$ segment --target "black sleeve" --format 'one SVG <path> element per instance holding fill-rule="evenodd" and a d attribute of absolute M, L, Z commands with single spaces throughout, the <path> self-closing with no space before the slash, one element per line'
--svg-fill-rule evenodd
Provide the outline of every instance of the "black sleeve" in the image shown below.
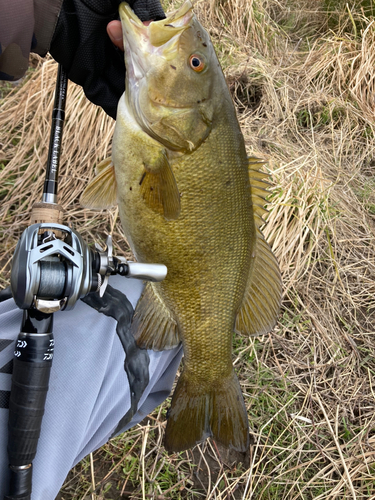
<path fill-rule="evenodd" d="M 64 68 L 70 80 L 82 86 L 88 99 L 95 104 L 101 106 L 110 117 L 116 118 L 117 103 L 125 88 L 125 66 L 123 53 L 113 45 L 106 31 L 106 27 L 109 22 L 118 18 L 118 7 L 121 1 L 113 0 L 64 0 L 51 44 L 50 53 Z M 159 0 L 129 0 L 129 4 L 142 21 L 163 19 L 165 16 Z"/>

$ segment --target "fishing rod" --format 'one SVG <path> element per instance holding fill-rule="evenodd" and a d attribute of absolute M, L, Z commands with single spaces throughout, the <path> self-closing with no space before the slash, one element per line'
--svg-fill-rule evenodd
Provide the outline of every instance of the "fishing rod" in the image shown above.
<path fill-rule="evenodd" d="M 78 232 L 62 224 L 63 210 L 57 203 L 58 179 L 68 81 L 65 72 L 59 64 L 57 77 L 48 156 L 42 201 L 33 206 L 30 225 L 22 234 L 13 256 L 10 289 L 16 304 L 24 312 L 14 354 L 12 383 L 9 406 L 8 439 L 8 459 L 10 472 L 9 491 L 3 500 L 31 500 L 32 484 L 32 464 L 36 454 L 48 390 L 55 343 L 53 335 L 53 316 L 55 312 L 72 309 L 79 299 L 91 293 L 104 294 L 110 275 L 118 274 L 125 277 L 153 281 L 162 281 L 167 273 L 167 267 L 161 264 L 148 264 L 129 262 L 123 257 L 113 256 L 111 235 L 107 237 L 104 249 L 96 242 L 94 249 L 88 246 Z"/>

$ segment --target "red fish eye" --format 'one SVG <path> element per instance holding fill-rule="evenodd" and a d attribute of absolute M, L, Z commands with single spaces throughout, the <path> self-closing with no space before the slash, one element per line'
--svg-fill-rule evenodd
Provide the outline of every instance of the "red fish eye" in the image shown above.
<path fill-rule="evenodd" d="M 190 56 L 189 62 L 192 69 L 197 72 L 201 72 L 205 67 L 205 63 L 200 55 L 195 55 L 195 54 Z"/>

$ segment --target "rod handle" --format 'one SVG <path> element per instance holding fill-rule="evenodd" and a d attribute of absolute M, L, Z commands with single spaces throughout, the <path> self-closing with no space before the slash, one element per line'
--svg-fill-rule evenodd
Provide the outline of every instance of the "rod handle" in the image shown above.
<path fill-rule="evenodd" d="M 10 466 L 26 466 L 32 462 L 35 456 L 37 447 L 48 389 L 53 353 L 53 333 L 38 334 L 20 333 L 17 341 L 13 366 L 12 384 L 9 407 L 8 436 L 8 457 Z"/>
<path fill-rule="evenodd" d="M 22 468 L 18 467 L 10 468 L 10 495 L 5 495 L 4 500 L 31 500 L 31 492 L 32 470 L 32 463 L 26 467 Z"/>
<path fill-rule="evenodd" d="M 4 500 L 30 500 L 32 484 L 32 462 L 35 457 L 43 418 L 53 356 L 54 343 L 52 331 L 53 316 L 24 310 L 23 326 L 28 333 L 21 332 L 18 337 L 14 354 L 11 392 L 9 406 L 8 435 L 8 454 L 10 473 L 9 493 Z"/>

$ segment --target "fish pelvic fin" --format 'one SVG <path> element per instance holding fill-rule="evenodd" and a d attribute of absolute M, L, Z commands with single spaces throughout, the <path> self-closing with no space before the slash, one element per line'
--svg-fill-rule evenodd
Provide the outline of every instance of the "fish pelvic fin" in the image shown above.
<path fill-rule="evenodd" d="M 135 310 L 131 330 L 139 347 L 158 351 L 166 349 L 171 349 L 180 343 L 178 327 L 177 323 L 170 312 L 156 292 L 152 284 L 148 282 L 140 299 Z"/>
<path fill-rule="evenodd" d="M 80 197 L 80 203 L 83 207 L 97 210 L 106 209 L 116 205 L 117 189 L 114 168 L 111 157 L 110 157 L 100 162 L 95 171 L 96 175 L 92 181 L 88 185 Z"/>
<path fill-rule="evenodd" d="M 193 378 L 185 371 L 181 375 L 174 392 L 168 416 L 164 445 L 168 452 L 179 452 L 192 447 L 210 437 L 227 448 L 242 452 L 247 452 L 249 445 L 249 433 L 247 413 L 238 379 L 233 369 L 230 375 L 214 383 L 208 392 L 205 385 L 192 382 Z"/>
<path fill-rule="evenodd" d="M 280 308 L 282 293 L 281 275 L 277 260 L 259 228 L 265 223 L 262 216 L 268 212 L 264 209 L 265 200 L 269 183 L 264 180 L 269 175 L 259 170 L 265 162 L 252 156 L 249 160 L 249 172 L 256 230 L 256 238 L 253 255 L 253 261 L 251 266 L 243 301 L 236 318 L 235 330 L 244 334 L 259 335 L 267 333 L 275 326 Z"/>

